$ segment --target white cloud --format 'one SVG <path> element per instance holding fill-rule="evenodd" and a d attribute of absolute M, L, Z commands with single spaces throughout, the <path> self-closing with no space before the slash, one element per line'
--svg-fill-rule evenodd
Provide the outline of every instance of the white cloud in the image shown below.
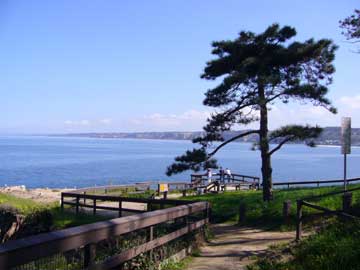
<path fill-rule="evenodd" d="M 360 109 L 360 95 L 357 95 L 352 97 L 350 96 L 344 96 L 340 98 L 340 103 L 345 106 L 352 109 Z"/>
<path fill-rule="evenodd" d="M 206 123 L 206 119 L 210 116 L 210 112 L 194 110 L 190 110 L 180 114 L 167 114 L 155 113 L 138 118 L 134 118 L 129 121 L 131 125 L 135 126 L 135 129 L 139 130 L 142 128 L 143 130 L 160 129 L 165 131 L 170 130 L 201 130 L 202 126 Z"/>
<path fill-rule="evenodd" d="M 87 126 L 91 124 L 92 123 L 88 120 L 81 120 L 77 121 L 71 120 L 67 120 L 63 122 L 65 123 L 63 124 L 70 126 Z"/>
<path fill-rule="evenodd" d="M 102 124 L 108 125 L 112 123 L 112 119 L 108 118 L 105 118 L 98 121 Z"/>
<path fill-rule="evenodd" d="M 309 124 L 314 125 L 318 124 L 322 126 L 327 126 L 334 125 L 336 121 L 336 116 L 331 113 L 322 107 L 309 105 L 300 105 L 288 104 L 286 105 L 282 105 L 272 106 L 269 115 L 269 123 L 270 129 L 274 129 L 284 125 L 291 124 Z"/>
<path fill-rule="evenodd" d="M 89 120 L 85 119 L 81 120 L 68 120 L 64 121 L 64 123 L 66 126 L 73 127 L 85 127 L 94 126 L 94 127 L 98 126 L 109 125 L 112 123 L 112 119 L 108 118 L 102 118 L 104 119 L 96 120 Z"/>

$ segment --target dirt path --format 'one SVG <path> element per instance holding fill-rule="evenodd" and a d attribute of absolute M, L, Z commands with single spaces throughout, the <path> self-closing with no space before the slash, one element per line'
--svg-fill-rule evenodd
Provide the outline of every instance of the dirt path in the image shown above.
<path fill-rule="evenodd" d="M 226 224 L 213 225 L 213 231 L 216 237 L 207 244 L 201 248 L 199 257 L 195 257 L 188 267 L 187 270 L 233 270 L 246 269 L 246 265 L 251 264 L 254 260 L 253 256 L 258 255 L 265 254 L 271 245 L 287 242 L 294 240 L 295 236 L 295 232 L 281 232 L 267 231 L 249 228 L 244 228 Z"/>

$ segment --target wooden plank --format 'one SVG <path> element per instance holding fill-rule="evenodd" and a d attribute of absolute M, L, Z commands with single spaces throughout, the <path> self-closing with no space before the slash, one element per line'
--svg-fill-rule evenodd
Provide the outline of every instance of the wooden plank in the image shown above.
<path fill-rule="evenodd" d="M 307 181 L 297 181 L 281 182 L 277 182 L 273 183 L 274 186 L 289 185 L 298 185 L 315 184 L 321 184 L 338 183 L 343 183 L 344 180 L 342 179 L 338 180 L 325 180 Z M 347 182 L 349 182 L 360 181 L 360 178 L 351 178 L 353 179 L 348 179 Z"/>
<path fill-rule="evenodd" d="M 360 217 L 353 216 L 343 212 L 335 210 L 333 210 L 317 205 L 309 203 L 305 201 L 302 201 L 302 203 L 303 205 L 317 210 L 322 211 L 328 214 L 332 214 L 348 218 L 353 219 L 358 218 Z"/>
<path fill-rule="evenodd" d="M 161 223 L 204 210 L 208 207 L 206 202 L 198 202 L 188 205 L 184 205 L 130 216 L 80 226 L 52 232 L 40 234 L 8 242 L 0 246 L 0 269 L 6 269 L 29 262 L 34 260 L 81 247 L 90 243 L 96 243 L 103 240 Z"/>
<path fill-rule="evenodd" d="M 330 192 L 318 195 L 310 196 L 302 198 L 302 200 L 312 200 L 321 198 L 334 195 L 345 193 L 346 191 L 342 190 L 338 191 Z M 348 192 L 359 190 L 360 190 L 360 187 L 356 187 L 358 188 L 347 189 L 347 193 Z"/>
<path fill-rule="evenodd" d="M 65 192 L 61 194 L 65 197 L 76 197 L 90 199 L 96 199 L 99 201 L 112 201 L 119 202 L 117 201 L 121 200 L 124 202 L 133 202 L 144 203 L 148 203 L 150 202 L 155 204 L 158 203 L 160 204 L 160 200 L 156 199 L 137 198 L 123 197 L 117 196 L 97 195 L 86 194 L 86 195 L 82 194 L 78 194 Z M 198 201 L 192 200 L 194 201 L 188 201 L 172 199 L 165 199 L 167 200 L 162 199 L 161 202 L 166 204 L 173 205 L 179 205 L 197 202 Z"/>
<path fill-rule="evenodd" d="M 99 270 L 112 269 L 133 258 L 140 254 L 148 251 L 165 244 L 190 232 L 203 226 L 207 223 L 206 218 L 195 223 L 190 224 L 180 229 L 166 235 L 143 244 L 125 251 L 108 259 L 104 262 L 100 264 L 88 268 L 87 270 Z"/>

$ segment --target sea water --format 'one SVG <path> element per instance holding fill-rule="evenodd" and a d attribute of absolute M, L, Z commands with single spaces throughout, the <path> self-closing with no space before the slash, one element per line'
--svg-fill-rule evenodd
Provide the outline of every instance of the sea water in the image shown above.
<path fill-rule="evenodd" d="M 174 157 L 195 146 L 189 141 L 125 139 L 111 139 L 37 136 L 1 136 L 0 141 L 0 186 L 9 185 L 23 185 L 30 187 L 67 188 L 114 184 L 126 184 L 143 181 L 190 181 L 190 171 L 169 177 L 165 175 L 166 167 L 173 162 Z M 272 156 L 273 174 L 274 182 L 282 181 L 332 179 L 341 179 L 343 175 L 343 157 L 340 152 L 340 148 L 332 146 L 319 146 L 312 148 L 303 145 L 291 144 L 285 146 Z M 251 144 L 245 143 L 232 143 L 219 151 L 216 157 L 221 165 L 235 173 L 257 176 L 261 176 L 260 151 L 251 151 Z M 360 148 L 353 147 L 352 152 L 348 157 L 348 177 L 360 177 Z"/>

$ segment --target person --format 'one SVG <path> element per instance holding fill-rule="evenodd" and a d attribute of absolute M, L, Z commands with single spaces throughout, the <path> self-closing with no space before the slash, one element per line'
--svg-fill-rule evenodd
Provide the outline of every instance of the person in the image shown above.
<path fill-rule="evenodd" d="M 227 178 L 228 182 L 230 182 L 232 178 L 232 176 L 231 172 L 229 168 L 226 168 L 225 173 L 225 174 Z"/>
<path fill-rule="evenodd" d="M 207 177 L 208 183 L 209 185 L 212 181 L 212 171 L 209 167 L 207 170 Z"/>
<path fill-rule="evenodd" d="M 224 178 L 224 170 L 221 166 L 219 169 L 219 179 L 221 183 L 223 183 L 225 179 Z"/>

